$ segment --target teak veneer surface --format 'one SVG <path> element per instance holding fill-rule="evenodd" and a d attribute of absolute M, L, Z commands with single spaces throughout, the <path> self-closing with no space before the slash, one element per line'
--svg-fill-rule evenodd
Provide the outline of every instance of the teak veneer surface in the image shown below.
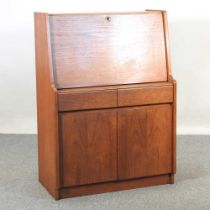
<path fill-rule="evenodd" d="M 167 18 L 165 11 L 147 11 L 135 13 L 72 14 L 57 14 L 35 13 L 36 74 L 37 96 L 38 140 L 39 180 L 48 191 L 55 199 L 128 189 L 163 184 L 174 183 L 174 175 L 176 171 L 176 82 L 172 77 L 170 57 Z"/>
<path fill-rule="evenodd" d="M 108 181 L 117 180 L 117 132 L 116 134 L 117 126 L 117 114 L 116 110 L 102 110 L 98 111 L 94 111 L 76 112 L 61 114 L 62 131 L 63 171 L 64 176 L 63 179 L 63 186 L 68 186 L 81 185 L 100 182 L 104 182 Z"/>
<path fill-rule="evenodd" d="M 112 182 L 100 183 L 88 185 L 78 186 L 74 187 L 64 188 L 61 189 L 60 198 L 65 198 L 78 196 L 95 194 L 103 192 L 109 192 L 123 190 L 133 189 L 143 187 L 153 186 L 157 185 L 170 184 L 172 183 L 173 175 L 169 174 L 165 174 L 163 175 L 154 176 L 150 177 L 146 177 L 135 179 L 131 179 L 122 181 Z"/>
<path fill-rule="evenodd" d="M 131 108 L 123 108 L 118 111 L 118 145 L 119 149 L 118 154 L 118 171 L 119 179 L 123 180 L 131 178 L 142 177 L 170 173 L 172 169 L 171 165 L 172 161 L 171 159 L 172 153 L 172 145 L 171 141 L 172 135 L 172 107 L 168 103 L 163 105 L 158 105 L 146 106 Z"/>
<path fill-rule="evenodd" d="M 53 66 L 55 77 L 55 82 L 58 88 L 63 88 L 89 86 L 95 86 L 119 84 L 139 83 L 148 82 L 167 81 L 167 77 L 163 18 L 162 13 L 158 12 L 147 12 L 149 13 L 130 14 L 90 15 L 81 15 L 71 16 L 67 15 L 57 16 L 50 16 L 49 19 L 51 45 L 53 60 Z"/>
<path fill-rule="evenodd" d="M 58 91 L 58 107 L 59 111 L 67 111 L 91 109 L 106 108 L 111 108 L 127 106 L 141 105 L 152 104 L 169 103 L 173 102 L 173 83 L 160 83 L 156 84 L 154 83 L 152 84 L 126 85 L 114 86 L 107 88 L 98 87 L 90 88 L 83 88 L 67 89 L 63 91 Z"/>
<path fill-rule="evenodd" d="M 46 18 L 46 14 L 35 14 L 35 32 L 36 54 L 36 77 L 37 99 L 37 109 L 38 131 L 38 147 L 39 155 L 38 153 L 39 167 L 39 180 L 54 197 L 58 198 L 59 179 L 58 158 L 58 150 L 59 146 L 58 141 L 58 118 L 57 95 L 57 91 L 54 87 L 52 83 L 51 77 L 49 56 Z"/>

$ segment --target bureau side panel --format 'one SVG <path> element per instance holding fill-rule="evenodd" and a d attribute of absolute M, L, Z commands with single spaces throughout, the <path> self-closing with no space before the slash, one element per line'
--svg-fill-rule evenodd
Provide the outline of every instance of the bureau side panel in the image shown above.
<path fill-rule="evenodd" d="M 176 120 L 177 116 L 176 112 L 177 106 L 177 96 L 176 98 L 177 90 L 177 84 L 175 80 L 173 80 L 174 89 L 173 104 L 173 158 L 172 156 L 173 162 L 173 172 L 175 175 L 176 171 Z"/>
<path fill-rule="evenodd" d="M 57 100 L 57 93 L 51 84 L 50 66 L 48 50 L 47 25 L 47 14 L 35 13 L 35 36 L 36 58 L 36 76 L 37 98 L 37 108 L 38 130 L 38 150 L 39 172 L 39 179 L 41 183 L 45 186 L 51 195 L 58 199 L 59 174 L 58 173 L 58 131 Z"/>

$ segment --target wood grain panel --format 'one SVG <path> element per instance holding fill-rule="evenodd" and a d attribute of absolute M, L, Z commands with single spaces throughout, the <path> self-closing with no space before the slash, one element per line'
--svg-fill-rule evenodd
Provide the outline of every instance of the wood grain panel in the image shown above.
<path fill-rule="evenodd" d="M 58 190 L 60 186 L 59 179 L 59 156 L 58 152 L 59 148 L 58 141 L 58 126 L 57 103 L 57 91 L 54 87 L 52 83 L 52 74 L 50 66 L 49 51 L 48 43 L 47 22 L 47 14 L 41 13 L 35 13 L 35 33 L 36 55 L 36 77 L 37 99 L 37 109 L 38 131 L 38 151 L 39 173 L 39 181 L 44 185 L 51 195 L 58 199 Z"/>
<path fill-rule="evenodd" d="M 90 91 L 78 92 L 74 92 L 72 93 L 71 91 L 63 93 L 64 92 L 59 92 L 58 95 L 58 106 L 59 111 L 65 111 L 78 110 L 89 109 L 106 108 L 117 107 L 117 90 L 106 90 L 102 91 Z"/>
<path fill-rule="evenodd" d="M 60 192 L 60 198 L 64 198 L 71 197 L 87 195 L 99 193 L 116 191 L 119 190 L 124 190 L 133 189 L 141 187 L 153 186 L 157 185 L 166 184 L 170 184 L 171 182 L 171 174 L 164 174 L 164 175 L 148 177 L 141 178 L 137 179 L 127 180 L 115 182 L 99 183 L 91 185 L 78 186 L 66 188 L 62 188 Z"/>
<path fill-rule="evenodd" d="M 172 127 L 173 131 L 173 143 L 172 145 L 173 149 L 172 158 L 173 162 L 172 163 L 173 172 L 175 175 L 176 171 L 176 134 L 177 136 L 176 127 L 176 123 L 177 125 L 176 121 L 177 115 L 176 117 L 177 113 L 176 115 L 177 110 L 176 112 L 177 107 L 176 109 L 177 105 L 177 96 L 176 98 L 177 92 L 176 94 L 177 90 L 177 85 L 176 80 L 173 80 L 174 93 L 173 106 L 173 123 Z"/>
<path fill-rule="evenodd" d="M 168 103 L 174 102 L 173 101 L 173 85 L 169 83 L 170 84 L 164 85 L 155 86 L 149 85 L 151 86 L 145 86 L 138 88 L 134 88 L 118 89 L 118 105 L 121 106 L 143 105 L 149 104 Z"/>
<path fill-rule="evenodd" d="M 167 81 L 167 77 L 164 33 L 162 12 L 146 12 L 138 14 L 111 14 L 107 15 L 103 14 L 91 15 L 75 15 L 50 16 L 51 46 L 52 46 L 53 66 L 55 74 L 57 87 L 62 88 L 109 85 L 163 81 Z"/>
<path fill-rule="evenodd" d="M 37 98 L 38 140 L 39 180 L 55 199 L 83 195 L 127 189 L 160 184 L 173 183 L 176 170 L 176 82 L 173 78 L 171 69 L 167 17 L 165 11 L 149 11 L 136 13 L 78 14 L 57 14 L 35 13 L 36 68 Z"/>
<path fill-rule="evenodd" d="M 117 179 L 117 136 L 116 111 L 108 110 L 103 110 L 101 111 L 90 111 L 76 112 L 61 114 L 62 132 L 63 168 L 63 186 L 68 186 L 90 184 L 92 183 L 109 181 Z"/>
<path fill-rule="evenodd" d="M 169 33 L 168 24 L 167 13 L 166 11 L 162 11 L 163 19 L 164 31 L 165 41 L 166 57 L 166 61 L 168 76 L 168 80 L 169 82 L 173 82 L 173 79 L 171 65 L 171 57 L 170 53 L 169 38 Z"/>
<path fill-rule="evenodd" d="M 118 156 L 118 169 L 119 179 L 128 179 L 138 177 L 142 177 L 161 174 L 172 173 L 172 106 L 167 104 L 168 105 L 157 105 L 145 106 L 133 108 L 125 108 L 118 111 L 118 123 L 119 128 L 118 133 L 119 137 L 118 142 L 119 147 Z"/>

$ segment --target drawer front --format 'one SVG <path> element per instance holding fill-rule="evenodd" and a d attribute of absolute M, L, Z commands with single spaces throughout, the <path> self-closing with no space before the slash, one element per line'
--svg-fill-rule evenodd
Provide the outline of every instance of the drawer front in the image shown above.
<path fill-rule="evenodd" d="M 59 111 L 65 111 L 78 110 L 89 109 L 106 108 L 117 107 L 117 91 L 115 90 L 101 90 L 103 91 L 86 92 L 60 93 L 62 92 L 58 93 L 58 106 Z"/>
<path fill-rule="evenodd" d="M 159 86 L 135 88 L 123 89 L 119 89 L 118 92 L 118 105 L 121 106 L 143 105 L 152 104 L 168 103 L 173 102 L 173 87 L 172 85 L 169 85 L 165 86 Z"/>

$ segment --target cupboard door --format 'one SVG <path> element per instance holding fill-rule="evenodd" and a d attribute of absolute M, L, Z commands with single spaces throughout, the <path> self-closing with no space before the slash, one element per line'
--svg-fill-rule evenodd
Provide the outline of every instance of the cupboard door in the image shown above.
<path fill-rule="evenodd" d="M 117 115 L 115 110 L 99 110 L 97 111 L 88 111 L 74 112 L 61 114 L 62 132 L 62 145 L 63 161 L 62 165 L 63 175 L 63 186 L 69 186 L 89 184 L 99 182 L 104 182 L 118 179 L 117 178 L 117 123 Z"/>
<path fill-rule="evenodd" d="M 172 106 L 168 104 L 163 105 L 156 105 L 146 106 L 131 108 L 126 108 L 119 110 L 118 115 L 118 138 L 119 136 L 118 145 L 119 143 L 118 162 L 119 160 L 118 167 L 119 179 L 128 179 L 138 177 L 150 176 L 155 175 L 162 174 L 171 173 L 172 169 Z"/>

